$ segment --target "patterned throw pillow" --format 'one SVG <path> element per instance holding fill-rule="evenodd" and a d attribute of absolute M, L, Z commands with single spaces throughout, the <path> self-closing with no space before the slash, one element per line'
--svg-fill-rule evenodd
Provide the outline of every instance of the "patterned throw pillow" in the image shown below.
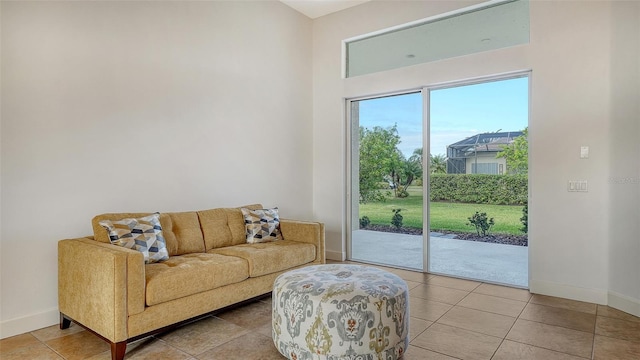
<path fill-rule="evenodd" d="M 252 210 L 245 208 L 241 208 L 245 220 L 246 236 L 246 243 L 260 243 L 274 241 L 283 239 L 280 229 L 280 222 L 278 212 L 278 208 Z"/>
<path fill-rule="evenodd" d="M 137 219 L 129 218 L 117 221 L 103 220 L 98 223 L 108 231 L 111 244 L 143 252 L 145 263 L 153 263 L 165 260 L 169 258 L 165 240 L 163 236 L 162 229 L 159 219 L 159 213 L 155 213 L 151 215 Z"/>

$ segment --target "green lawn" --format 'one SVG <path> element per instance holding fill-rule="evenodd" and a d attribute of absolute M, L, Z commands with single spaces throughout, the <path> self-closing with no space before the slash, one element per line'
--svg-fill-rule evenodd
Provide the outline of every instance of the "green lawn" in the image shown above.
<path fill-rule="evenodd" d="M 524 234 L 520 231 L 522 224 L 520 220 L 523 206 L 474 204 L 439 202 L 431 202 L 430 206 L 431 216 L 431 230 L 445 230 L 463 232 L 474 232 L 475 228 L 466 224 L 471 216 L 477 211 L 486 212 L 488 217 L 493 217 L 495 222 L 491 231 L 497 233 L 506 233 L 518 235 Z M 360 217 L 368 216 L 372 224 L 391 225 L 392 209 L 400 208 L 404 227 L 422 228 L 422 187 L 412 187 L 408 189 L 410 197 L 402 199 L 390 197 L 386 202 L 380 202 L 360 204 Z"/>

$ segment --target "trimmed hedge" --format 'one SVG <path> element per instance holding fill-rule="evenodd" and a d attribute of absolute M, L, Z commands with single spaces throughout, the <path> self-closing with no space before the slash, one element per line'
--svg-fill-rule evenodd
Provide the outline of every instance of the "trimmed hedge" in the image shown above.
<path fill-rule="evenodd" d="M 527 204 L 528 194 L 528 176 L 520 174 L 491 175 L 483 174 L 432 174 L 430 184 L 430 201 L 444 201 L 468 203 L 477 203 L 501 205 L 523 205 Z"/>

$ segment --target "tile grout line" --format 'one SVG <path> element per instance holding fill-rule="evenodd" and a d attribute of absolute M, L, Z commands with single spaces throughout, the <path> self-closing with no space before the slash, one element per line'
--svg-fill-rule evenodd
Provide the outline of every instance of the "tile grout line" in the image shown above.
<path fill-rule="evenodd" d="M 512 339 L 508 339 L 504 338 L 507 340 L 516 342 L 530 346 L 544 349 L 556 352 L 562 354 L 573 356 L 586 359 L 585 357 L 565 352 L 549 348 L 542 346 L 525 343 L 524 342 Z M 557 327 L 562 329 L 566 329 L 575 331 L 587 334 L 593 335 L 591 344 L 592 348 L 592 353 L 595 340 L 595 335 L 584 331 L 577 330 L 555 325 L 548 324 L 532 320 L 522 319 L 522 320 L 536 323 L 548 326 Z M 519 316 L 517 320 L 521 318 Z M 515 322 L 514 325 L 515 327 Z"/>
<path fill-rule="evenodd" d="M 593 329 L 591 332 L 572 328 L 566 326 L 555 324 L 550 324 L 543 321 L 522 318 L 522 320 L 533 322 L 550 326 L 552 326 L 569 330 L 577 331 L 585 333 L 590 334 L 596 335 L 595 331 L 597 319 L 597 315 L 594 320 Z M 574 310 L 544 305 L 534 303 L 530 303 L 537 306 L 542 306 L 555 309 L 559 309 L 565 311 L 569 311 L 576 312 L 582 314 L 591 315 L 591 314 Z M 520 317 L 526 308 L 526 306 L 517 318 L 520 319 Z"/>
<path fill-rule="evenodd" d="M 433 277 L 429 278 L 426 283 L 422 283 L 426 285 L 445 287 L 446 288 L 462 291 L 466 291 L 470 293 L 477 289 L 480 286 L 485 283 L 471 280 L 453 278 L 440 275 L 434 275 L 434 277 L 437 276 L 443 277 L 456 280 L 461 280 L 471 282 L 477 282 L 478 284 L 470 290 L 457 288 L 455 287 L 439 284 L 430 284 L 429 281 L 434 278 Z"/>
<path fill-rule="evenodd" d="M 516 316 L 507 315 L 503 314 L 490 311 L 480 309 L 472 308 L 467 306 L 461 305 L 454 305 L 466 309 L 473 310 L 490 314 L 496 315 L 509 317 L 517 320 L 519 318 Z"/>
<path fill-rule="evenodd" d="M 412 346 L 425 350 L 435 353 L 443 355 L 454 359 L 461 360 L 463 360 L 462 359 L 452 355 L 437 351 L 419 346 L 410 344 L 410 346 Z"/>
<path fill-rule="evenodd" d="M 528 304 L 528 301 L 519 313 L 512 324 L 499 345 L 496 349 L 491 357 L 491 359 L 493 359 L 500 348 L 504 343 L 506 341 L 509 334 L 510 333 L 524 311 L 524 310 L 529 303 Z M 531 295 L 529 299 L 533 298 L 532 297 Z M 492 295 L 487 295 L 490 296 Z M 529 345 L 532 346 L 534 345 Z"/>
<path fill-rule="evenodd" d="M 449 309 L 444 313 L 428 327 L 425 331 L 429 328 L 434 324 L 435 324 L 454 308 L 459 305 L 460 301 L 461 302 L 470 295 L 474 291 L 472 290 L 471 290 L 461 299 Z M 501 338 L 491 335 L 482 333 L 475 331 L 457 327 L 457 326 L 448 325 L 440 323 L 437 324 L 441 325 L 450 326 L 450 327 L 479 334 L 496 337 L 497 338 Z M 506 335 L 502 339 L 500 343 L 496 348 L 493 353 L 490 359 L 493 358 L 493 357 L 504 341 Z M 484 283 L 480 283 L 479 285 L 474 288 L 474 290 L 478 287 Z M 452 357 L 455 357 L 453 356 L 448 354 L 444 354 L 444 355 Z M 471 309 L 474 310 L 481 311 L 483 310 Z M 460 305 L 460 307 L 467 308 L 465 307 Z M 434 351 L 430 349 L 426 350 L 432 351 Z M 492 312 L 488 312 L 486 313 L 490 313 Z M 438 285 L 433 285 L 436 286 Z M 514 323 L 515 325 L 515 320 Z"/>
<path fill-rule="evenodd" d="M 590 359 L 585 357 L 568 353 L 552 349 L 536 345 L 529 344 L 521 341 L 510 339 L 506 339 L 505 337 L 505 340 L 532 347 L 547 350 L 556 353 L 564 355 L 567 355 L 575 357 L 582 359 Z"/>
<path fill-rule="evenodd" d="M 65 357 L 60 353 L 51 347 L 47 344 L 45 343 L 47 342 L 42 341 L 34 336 L 39 342 L 52 351 L 56 354 L 62 359 L 66 360 L 66 357 Z M 82 330 L 85 331 L 87 330 Z M 66 336 L 68 336 L 67 334 Z"/>
<path fill-rule="evenodd" d="M 195 359 L 196 357 L 196 356 L 191 354 L 172 345 L 160 338 L 156 337 L 156 335 L 152 335 L 153 338 L 163 343 L 167 346 L 179 352 L 180 353 L 187 355 L 189 358 L 190 359 Z M 187 326 L 189 325 L 184 325 Z"/>
<path fill-rule="evenodd" d="M 507 332 L 506 333 L 502 338 L 500 342 L 496 348 L 493 352 L 490 358 L 491 359 L 493 359 L 505 340 L 512 328 L 515 324 L 520 315 L 524 309 L 524 306 L 522 311 L 521 309 L 521 313 L 517 316 Z M 469 293 L 469 294 L 462 299 L 459 303 L 463 301 L 466 298 L 473 293 L 473 290 Z M 481 284 L 477 286 L 474 290 L 476 290 L 479 286 L 483 284 L 482 282 Z M 486 295 L 486 296 L 490 296 L 498 298 L 502 298 L 490 295 Z M 493 312 L 486 311 L 487 313 L 494 314 Z M 474 310 L 482 311 L 483 310 L 473 309 Z M 467 308 L 461 305 L 460 305 L 461 307 L 465 308 Z M 496 314 L 499 315 L 504 315 L 502 314 Z"/>

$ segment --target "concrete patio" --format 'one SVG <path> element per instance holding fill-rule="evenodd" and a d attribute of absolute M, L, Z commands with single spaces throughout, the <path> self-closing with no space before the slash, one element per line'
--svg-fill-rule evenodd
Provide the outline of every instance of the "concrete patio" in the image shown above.
<path fill-rule="evenodd" d="M 430 272 L 500 284 L 528 288 L 528 247 L 459 240 L 453 239 L 449 236 L 431 232 L 430 237 Z M 362 230 L 352 232 L 352 245 L 351 260 L 377 264 L 385 264 L 391 266 L 421 271 L 423 267 L 423 240 L 422 236 Z"/>

